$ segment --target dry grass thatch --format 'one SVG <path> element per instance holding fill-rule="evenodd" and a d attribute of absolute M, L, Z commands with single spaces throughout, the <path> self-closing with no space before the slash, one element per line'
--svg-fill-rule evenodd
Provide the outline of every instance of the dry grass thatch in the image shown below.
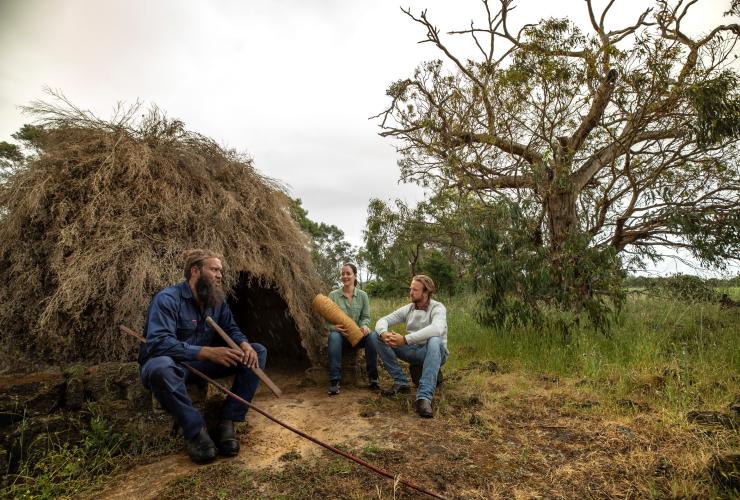
<path fill-rule="evenodd" d="M 42 133 L 33 141 L 37 151 L 28 161 L 4 173 L 0 185 L 0 346 L 6 357 L 21 353 L 36 360 L 57 363 L 79 360 L 95 361 L 132 358 L 135 344 L 117 331 L 119 322 L 141 330 L 150 296 L 163 287 L 181 280 L 180 257 L 184 248 L 208 247 L 224 255 L 229 287 L 260 287 L 282 298 L 284 318 L 291 316 L 308 359 L 316 364 L 321 343 L 317 318 L 311 313 L 310 302 L 320 286 L 303 235 L 291 217 L 283 187 L 257 172 L 247 157 L 221 147 L 206 137 L 185 130 L 182 122 L 169 119 L 156 108 L 141 116 L 138 105 L 119 109 L 112 121 L 103 121 L 61 99 L 61 106 L 35 102 L 28 110 L 36 116 Z"/>

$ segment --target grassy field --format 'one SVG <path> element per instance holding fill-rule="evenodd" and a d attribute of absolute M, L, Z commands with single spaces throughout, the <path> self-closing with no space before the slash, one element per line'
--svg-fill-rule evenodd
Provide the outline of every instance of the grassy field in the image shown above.
<path fill-rule="evenodd" d="M 731 299 L 736 300 L 740 300 L 740 287 L 717 287 L 717 292 L 721 294 L 727 294 Z"/>
<path fill-rule="evenodd" d="M 704 303 L 691 304 L 631 294 L 617 325 L 608 336 L 586 328 L 573 331 L 565 341 L 561 334 L 527 328 L 504 330 L 480 325 L 476 320 L 477 297 L 465 295 L 442 299 L 448 308 L 448 341 L 451 354 L 448 364 L 451 369 L 461 368 L 474 361 L 492 360 L 508 370 L 547 376 L 582 378 L 584 383 L 615 396 L 626 397 L 636 394 L 649 397 L 667 409 L 683 411 L 698 403 L 721 408 L 740 396 L 740 308 L 722 309 L 718 304 Z M 404 300 L 375 299 L 371 305 L 374 320 L 403 304 Z M 660 390 L 644 392 L 649 385 L 659 386 Z"/>
<path fill-rule="evenodd" d="M 689 304 L 631 294 L 620 321 L 609 336 L 583 329 L 574 332 L 565 340 L 558 334 L 524 328 L 507 331 L 481 326 L 475 321 L 476 298 L 468 295 L 443 300 L 448 306 L 450 359 L 444 369 L 446 383 L 435 393 L 434 418 L 426 421 L 413 415 L 413 394 L 396 399 L 348 393 L 339 396 L 363 405 L 356 419 L 368 419 L 374 431 L 345 442 L 342 448 L 450 498 L 736 498 L 738 493 L 717 480 L 717 457 L 739 457 L 738 419 L 728 405 L 740 402 L 740 308 L 721 309 L 715 304 Z M 285 465 L 257 471 L 224 462 L 171 482 L 161 494 L 162 498 L 348 498 L 424 498 L 327 453 L 304 457 L 294 453 Z M 370 300 L 374 320 L 406 302 L 399 300 Z M 706 417 L 703 422 L 691 416 L 693 412 Z M 392 382 L 383 373 L 382 384 Z"/>
<path fill-rule="evenodd" d="M 739 418 L 728 407 L 740 403 L 740 308 L 723 308 L 713 303 L 686 303 L 631 293 L 620 317 L 609 336 L 583 328 L 571 331 L 569 336 L 526 328 L 506 330 L 482 326 L 476 320 L 477 298 L 468 294 L 442 299 L 448 310 L 450 359 L 444 368 L 445 383 L 435 396 L 433 420 L 420 419 L 413 414 L 413 394 L 394 400 L 360 390 L 347 388 L 339 397 L 362 407 L 352 418 L 367 419 L 373 430 L 337 445 L 369 461 L 452 498 L 720 498 L 738 495 L 713 479 L 712 465 L 718 456 L 740 456 Z M 157 493 L 158 498 L 420 498 L 329 453 L 305 456 L 287 449 L 284 464 L 255 470 L 230 461 L 221 461 L 185 474 Z M 31 488 L 11 487 L 0 493 L 10 497 L 43 498 L 74 496 L 106 481 L 106 474 L 86 474 L 82 484 L 58 483 L 57 468 L 51 467 Z M 371 299 L 372 321 L 406 303 L 406 299 Z M 148 457 L 104 455 L 107 473 L 121 470 Z M 300 399 L 310 402 L 313 413 L 325 407 L 325 388 L 313 388 L 300 393 Z M 57 454 L 59 464 L 80 458 L 65 448 Z M 692 411 L 710 415 L 708 424 L 691 418 Z M 259 421 L 246 432 L 262 431 Z M 382 384 L 391 383 L 382 373 Z"/>

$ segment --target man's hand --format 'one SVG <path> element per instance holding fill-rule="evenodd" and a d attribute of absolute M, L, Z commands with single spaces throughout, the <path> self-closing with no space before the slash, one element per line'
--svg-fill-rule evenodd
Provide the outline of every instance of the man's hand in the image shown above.
<path fill-rule="evenodd" d="M 382 339 L 388 346 L 395 348 L 406 344 L 406 340 L 404 336 L 392 331 L 387 331 L 380 335 Z"/>
<path fill-rule="evenodd" d="M 366 326 L 362 326 L 361 329 L 364 337 L 370 333 L 370 329 Z"/>
<path fill-rule="evenodd" d="M 226 347 L 216 347 L 202 346 L 195 359 L 202 360 L 206 360 L 229 367 L 234 366 L 241 362 L 244 355 L 242 351 Z"/>
<path fill-rule="evenodd" d="M 242 360 L 243 364 L 252 369 L 259 367 L 258 358 L 256 351 L 252 347 L 248 342 L 241 342 L 240 346 L 243 356 Z"/>

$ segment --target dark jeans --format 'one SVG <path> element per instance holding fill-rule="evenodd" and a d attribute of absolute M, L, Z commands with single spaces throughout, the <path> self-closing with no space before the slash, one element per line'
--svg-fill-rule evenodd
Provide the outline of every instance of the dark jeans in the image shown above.
<path fill-rule="evenodd" d="M 174 417 L 182 429 L 185 438 L 193 438 L 206 423 L 201 414 L 193 405 L 187 391 L 186 383 L 203 383 L 202 379 L 168 356 L 152 357 L 142 366 L 140 372 L 143 385 L 152 392 L 165 410 Z M 205 360 L 195 360 L 187 363 L 211 378 L 220 378 L 234 374 L 231 391 L 246 400 L 251 402 L 260 381 L 254 373 L 243 365 L 228 367 Z M 231 397 L 227 397 L 222 408 L 222 420 L 244 421 L 247 408 L 241 403 Z M 260 368 L 265 369 L 267 355 L 267 348 L 257 343 L 250 344 L 257 353 Z"/>
<path fill-rule="evenodd" d="M 340 333 L 336 331 L 330 331 L 328 337 L 329 371 L 329 379 L 333 382 L 342 380 L 341 379 L 342 347 L 352 347 L 350 342 Z M 378 379 L 377 364 L 377 352 L 373 343 L 368 340 L 369 334 L 362 338 L 355 348 L 365 347 L 366 367 L 369 380 Z"/>

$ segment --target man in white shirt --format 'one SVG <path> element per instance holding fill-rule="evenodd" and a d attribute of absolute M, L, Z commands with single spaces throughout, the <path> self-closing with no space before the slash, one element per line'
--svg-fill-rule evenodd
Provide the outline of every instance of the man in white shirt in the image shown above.
<path fill-rule="evenodd" d="M 407 376 L 398 364 L 398 357 L 414 365 L 422 365 L 422 371 L 417 390 L 415 409 L 420 416 L 430 419 L 433 415 L 431 404 L 436 387 L 439 370 L 448 358 L 446 308 L 441 302 L 430 299 L 436 288 L 431 278 L 425 275 L 413 276 L 409 289 L 410 304 L 404 306 L 377 321 L 374 332 L 370 333 L 370 340 L 375 343 L 377 351 L 387 371 L 395 381 L 392 388 L 383 392 L 387 394 L 408 393 L 410 389 Z M 401 335 L 388 328 L 402 323 L 406 323 L 407 335 Z"/>

